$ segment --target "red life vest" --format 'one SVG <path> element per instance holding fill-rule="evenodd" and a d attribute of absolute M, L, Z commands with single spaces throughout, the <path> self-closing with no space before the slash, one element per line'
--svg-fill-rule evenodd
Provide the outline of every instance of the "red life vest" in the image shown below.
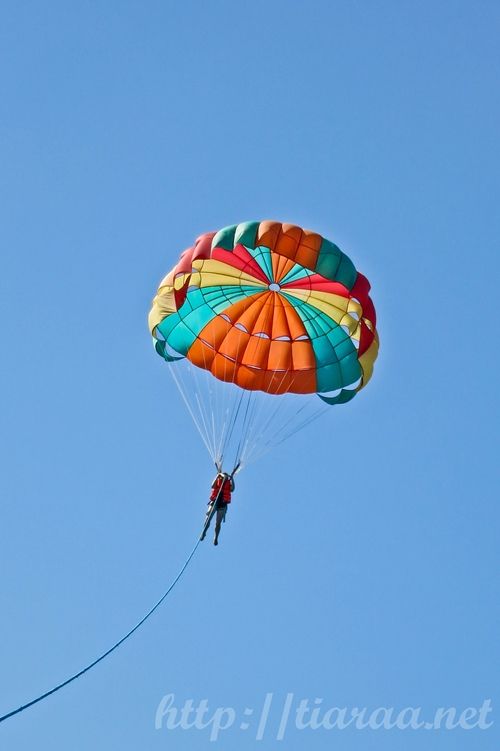
<path fill-rule="evenodd" d="M 231 503 L 231 482 L 230 478 L 223 479 L 221 476 L 217 476 L 214 482 L 211 494 L 209 499 L 213 501 L 216 500 L 220 489 L 223 483 L 222 494 L 222 499 L 224 503 Z"/>

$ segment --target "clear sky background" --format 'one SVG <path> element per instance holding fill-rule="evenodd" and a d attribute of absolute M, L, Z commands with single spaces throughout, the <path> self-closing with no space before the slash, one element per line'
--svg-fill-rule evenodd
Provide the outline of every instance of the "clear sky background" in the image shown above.
<path fill-rule="evenodd" d="M 0 21 L 1 251 L 1 525 L 0 711 L 14 708 L 76 671 L 120 637 L 162 593 L 191 549 L 199 530 L 213 468 L 147 332 L 146 317 L 158 281 L 198 233 L 237 222 L 270 217 L 316 229 L 338 243 L 371 280 L 382 345 L 373 380 L 360 395 L 242 473 L 219 549 L 205 543 L 166 605 L 120 651 L 72 686 L 0 727 L 0 748 L 12 751 L 199 749 L 208 745 L 208 731 L 154 730 L 155 711 L 163 694 L 174 693 L 177 706 L 190 699 L 259 712 L 268 691 L 275 701 L 263 742 L 255 743 L 256 721 L 220 736 L 220 749 L 440 749 L 488 751 L 498 745 L 498 480 L 499 64 L 500 6 L 495 2 L 320 1 L 34 2 L 3 2 Z M 488 731 L 319 731 L 289 729 L 281 747 L 275 739 L 280 707 L 287 693 L 328 706 L 422 708 L 478 706 L 492 697 L 496 724 Z"/>

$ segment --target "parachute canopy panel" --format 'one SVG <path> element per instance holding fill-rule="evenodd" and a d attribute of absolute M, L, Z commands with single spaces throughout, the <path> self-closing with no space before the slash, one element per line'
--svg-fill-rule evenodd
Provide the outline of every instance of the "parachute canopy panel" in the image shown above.
<path fill-rule="evenodd" d="M 149 315 L 149 323 L 157 352 L 169 362 L 183 357 L 221 381 L 230 382 L 246 390 L 278 394 L 317 394 L 328 404 L 345 403 L 364 387 L 371 377 L 378 349 L 375 309 L 369 295 L 369 281 L 356 270 L 351 260 L 335 244 L 316 233 L 290 224 L 264 221 L 244 223 L 201 235 L 192 246 L 183 252 L 177 264 L 161 282 Z"/>

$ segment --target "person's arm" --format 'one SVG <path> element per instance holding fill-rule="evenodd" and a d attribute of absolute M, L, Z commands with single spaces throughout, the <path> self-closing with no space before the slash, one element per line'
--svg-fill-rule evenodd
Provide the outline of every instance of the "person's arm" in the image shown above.
<path fill-rule="evenodd" d="M 231 492 L 234 492 L 235 488 L 235 484 L 233 476 L 230 477 L 230 482 Z"/>

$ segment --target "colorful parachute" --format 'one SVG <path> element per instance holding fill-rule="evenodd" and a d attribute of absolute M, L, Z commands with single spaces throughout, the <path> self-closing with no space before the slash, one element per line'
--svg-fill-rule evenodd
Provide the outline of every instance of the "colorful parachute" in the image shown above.
<path fill-rule="evenodd" d="M 244 223 L 201 235 L 192 247 L 183 252 L 177 264 L 161 283 L 149 315 L 149 323 L 157 352 L 171 364 L 183 358 L 216 379 L 246 392 L 262 392 L 273 395 L 294 394 L 316 394 L 329 405 L 347 402 L 369 382 L 378 348 L 375 310 L 369 295 L 370 284 L 356 269 L 350 259 L 334 244 L 320 235 L 293 225 L 265 221 Z M 214 423 L 214 418 L 205 410 L 204 420 Z M 184 390 L 184 397 L 189 401 L 189 391 Z"/>

